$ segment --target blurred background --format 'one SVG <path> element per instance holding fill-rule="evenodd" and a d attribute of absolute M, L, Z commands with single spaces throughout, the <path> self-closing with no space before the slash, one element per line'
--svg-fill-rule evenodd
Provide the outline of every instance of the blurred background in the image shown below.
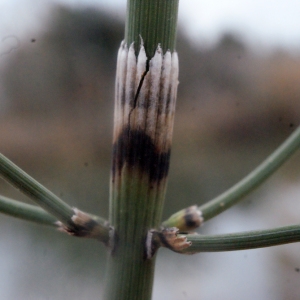
<path fill-rule="evenodd" d="M 204 203 L 224 191 L 245 176 L 290 135 L 300 122 L 300 3 L 296 1 L 239 1 L 199 1 L 185 0 L 180 3 L 179 30 L 177 45 L 180 61 L 180 79 L 169 182 L 164 218 L 184 207 Z M 0 8 L 0 151 L 27 172 L 71 205 L 92 213 L 108 217 L 108 195 L 113 119 L 114 79 L 117 50 L 123 37 L 126 1 L 63 1 L 1 0 Z M 95 241 L 72 238 L 48 228 L 0 215 L 0 299 L 10 300 L 61 299 L 101 299 L 105 272 L 106 252 L 102 244 Z M 192 256 L 183 256 L 161 249 L 158 254 L 153 300 L 273 299 L 300 299 L 300 245 L 294 244 L 271 248 L 227 253 L 205 253 Z M 269 228 L 299 223 L 300 199 L 300 154 L 298 153 L 261 187 L 249 196 L 240 204 L 205 224 L 198 232 L 205 234 L 212 234 Z M 25 197 L 1 179 L 0 194 L 30 203 Z"/>

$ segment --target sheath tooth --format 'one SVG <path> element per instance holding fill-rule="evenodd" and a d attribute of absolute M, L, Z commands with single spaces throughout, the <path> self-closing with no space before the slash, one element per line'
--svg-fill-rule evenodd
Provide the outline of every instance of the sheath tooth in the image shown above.
<path fill-rule="evenodd" d="M 158 117 L 158 106 L 160 98 L 159 96 L 160 90 L 161 79 L 162 71 L 161 73 L 162 67 L 162 51 L 160 45 L 159 45 L 154 56 L 150 61 L 149 75 L 150 77 L 149 95 L 149 99 L 147 119 L 147 126 L 146 133 L 154 139 L 155 139 L 155 133 L 157 125 Z"/>
<path fill-rule="evenodd" d="M 131 104 L 135 96 L 136 91 L 135 80 L 137 69 L 136 57 L 135 55 L 134 44 L 132 43 L 129 48 L 128 52 L 127 63 L 127 72 L 125 90 L 124 112 L 124 127 L 128 123 L 128 119 L 129 113 L 131 109 Z"/>
<path fill-rule="evenodd" d="M 115 99 L 115 107 L 114 116 L 115 120 L 114 135 L 114 140 L 116 139 L 119 133 L 120 128 L 124 127 L 123 126 L 123 107 L 122 107 L 125 100 L 125 88 L 127 68 L 127 61 L 128 49 L 126 43 L 123 41 L 120 48 L 118 52 L 117 65 L 116 79 L 115 90 L 116 94 Z"/>
<path fill-rule="evenodd" d="M 159 102 L 158 109 L 157 127 L 156 132 L 156 136 L 157 144 L 161 145 L 161 146 L 164 151 L 171 145 L 166 145 L 166 131 L 169 129 L 165 126 L 167 118 L 167 106 L 170 101 L 170 83 L 171 79 L 172 59 L 171 52 L 167 51 L 164 56 L 162 64 L 162 71 Z"/>
<path fill-rule="evenodd" d="M 142 45 L 139 52 L 137 65 L 136 88 L 136 93 L 138 93 L 135 100 L 136 102 L 135 104 L 136 108 L 134 112 L 133 111 L 135 122 L 135 128 L 141 129 L 145 129 L 145 122 L 147 110 L 145 109 L 147 104 L 147 98 L 146 91 L 149 89 L 148 84 L 149 84 L 148 79 L 148 75 L 146 74 L 147 66 L 147 58 L 144 46 Z M 140 87 L 140 90 L 137 89 Z"/>

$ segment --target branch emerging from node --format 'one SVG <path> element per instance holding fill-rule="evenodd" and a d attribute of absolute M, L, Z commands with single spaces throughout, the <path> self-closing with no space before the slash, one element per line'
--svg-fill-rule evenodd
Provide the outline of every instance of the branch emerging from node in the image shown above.
<path fill-rule="evenodd" d="M 242 232 L 243 233 L 225 234 L 215 235 L 209 236 L 189 234 L 180 234 L 179 237 L 185 237 L 187 241 L 192 243 L 190 247 L 182 250 L 182 253 L 189 254 L 204 252 L 216 252 L 229 251 L 253 249 L 275 246 L 285 244 L 299 242 L 300 240 L 300 225 L 293 225 L 265 230 Z"/>
<path fill-rule="evenodd" d="M 55 222 L 59 230 L 73 236 L 89 238 L 93 238 L 99 240 L 108 246 L 109 246 L 112 233 L 113 233 L 113 229 L 107 221 L 101 223 L 90 215 L 77 209 L 78 208 L 73 208 L 74 214 L 71 219 L 75 226 L 70 227 L 66 225 L 59 221 Z"/>
<path fill-rule="evenodd" d="M 165 247 L 175 252 L 182 253 L 184 249 L 190 247 L 192 243 L 189 240 L 188 242 L 186 237 L 178 234 L 179 232 L 178 228 L 175 227 L 171 228 L 165 228 L 161 230 L 149 230 L 146 239 L 145 256 L 147 259 L 151 259 L 159 248 L 160 247 Z"/>

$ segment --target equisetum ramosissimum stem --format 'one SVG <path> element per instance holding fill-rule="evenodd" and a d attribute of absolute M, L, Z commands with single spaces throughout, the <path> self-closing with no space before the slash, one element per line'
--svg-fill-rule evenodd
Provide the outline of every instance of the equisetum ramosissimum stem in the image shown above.
<path fill-rule="evenodd" d="M 118 286 L 118 292 L 114 292 L 116 286 L 108 288 L 110 296 L 114 294 L 113 299 L 118 299 L 117 293 L 127 293 L 133 297 L 140 293 L 135 291 L 123 279 L 131 276 L 141 293 L 148 288 L 153 279 L 154 262 L 147 259 L 145 244 L 147 233 L 150 229 L 158 227 L 160 223 L 166 187 L 170 155 L 178 81 L 178 58 L 177 53 L 168 51 L 164 54 L 159 44 L 152 59 L 147 58 L 143 44 L 141 44 L 139 53 L 136 58 L 134 44 L 129 45 L 123 42 L 119 51 L 117 64 L 114 135 L 113 140 L 113 162 L 111 178 L 111 190 L 110 223 L 114 226 L 116 239 L 114 250 L 110 256 L 109 267 L 109 278 L 115 277 L 114 284 Z M 123 277 L 118 275 L 123 272 Z"/>

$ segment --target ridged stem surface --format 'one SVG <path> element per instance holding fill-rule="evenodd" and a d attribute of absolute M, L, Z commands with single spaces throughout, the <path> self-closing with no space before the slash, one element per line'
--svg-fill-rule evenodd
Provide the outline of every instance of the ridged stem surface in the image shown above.
<path fill-rule="evenodd" d="M 106 294 L 104 299 L 115 300 L 151 299 L 155 260 L 146 258 L 146 238 L 148 230 L 158 227 L 160 223 L 166 188 L 170 154 L 178 79 L 178 60 L 177 53 L 168 51 L 164 55 L 161 47 L 157 47 L 154 57 L 149 60 L 142 44 L 137 58 L 133 44 L 128 47 L 126 43 L 122 43 L 118 55 L 118 60 L 116 86 L 114 135 L 113 142 L 113 162 L 111 179 L 110 224 L 115 228 L 115 248 L 109 256 Z"/>

